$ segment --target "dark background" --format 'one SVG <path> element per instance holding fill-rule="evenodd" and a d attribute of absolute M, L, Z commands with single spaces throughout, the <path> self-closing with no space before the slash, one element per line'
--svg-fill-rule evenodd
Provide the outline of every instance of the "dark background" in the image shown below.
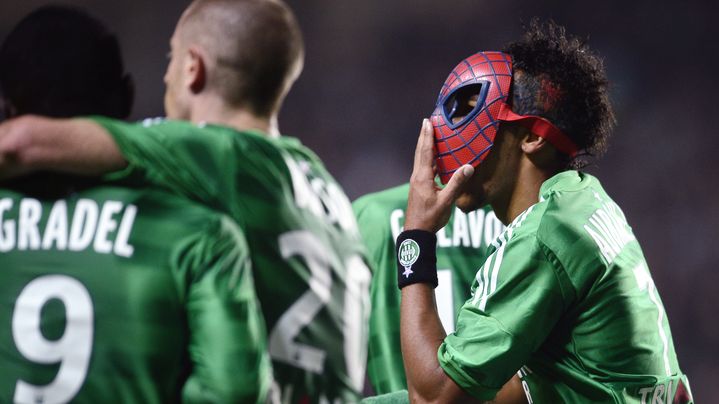
<path fill-rule="evenodd" d="M 716 127 L 719 54 L 716 6 L 712 2 L 606 1 L 561 1 L 412 0 L 376 1 L 289 0 L 304 31 L 307 51 L 305 70 L 285 104 L 279 124 L 283 133 L 298 137 L 318 153 L 352 198 L 404 182 L 409 178 L 415 141 L 422 118 L 430 113 L 442 82 L 457 62 L 478 50 L 497 50 L 521 34 L 522 24 L 534 16 L 553 19 L 584 39 L 604 57 L 612 87 L 612 97 L 618 120 L 608 154 L 588 169 L 600 178 L 608 191 L 623 208 L 642 245 L 668 314 L 681 367 L 689 375 L 697 402 L 713 402 L 712 384 L 719 378 L 719 324 L 716 313 L 719 278 L 718 216 L 719 200 L 717 149 L 719 138 Z M 84 7 L 108 24 L 120 37 L 128 70 L 133 73 L 137 87 L 133 118 L 162 115 L 164 59 L 174 24 L 188 2 L 164 0 L 101 1 L 77 0 L 64 2 Z M 2 0 L 0 7 L 0 39 L 4 37 L 21 17 L 47 1 L 27 0 Z"/>

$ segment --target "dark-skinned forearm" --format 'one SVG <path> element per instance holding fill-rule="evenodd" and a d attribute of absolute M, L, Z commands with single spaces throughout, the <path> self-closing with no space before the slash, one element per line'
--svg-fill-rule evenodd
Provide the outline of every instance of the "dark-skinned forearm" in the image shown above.
<path fill-rule="evenodd" d="M 451 402 L 457 400 L 468 403 L 472 398 L 465 394 L 446 374 L 439 364 L 437 357 L 438 349 L 446 335 L 437 313 L 434 298 L 434 290 L 429 284 L 419 283 L 402 288 L 401 315 L 400 323 L 402 351 L 410 396 L 412 402 Z"/>

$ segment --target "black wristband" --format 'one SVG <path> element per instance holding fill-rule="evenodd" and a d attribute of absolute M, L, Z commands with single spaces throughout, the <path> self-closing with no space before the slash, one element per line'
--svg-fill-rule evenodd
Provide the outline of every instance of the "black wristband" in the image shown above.
<path fill-rule="evenodd" d="M 436 234 L 422 230 L 409 230 L 401 233 L 396 240 L 396 245 L 398 276 L 398 287 L 401 289 L 406 286 L 417 283 L 429 283 L 436 289 L 438 282 L 436 263 Z"/>

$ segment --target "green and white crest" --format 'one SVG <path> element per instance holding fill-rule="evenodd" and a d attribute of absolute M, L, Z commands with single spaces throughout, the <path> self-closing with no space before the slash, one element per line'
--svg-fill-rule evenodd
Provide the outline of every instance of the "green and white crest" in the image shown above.
<path fill-rule="evenodd" d="M 399 262 L 405 269 L 409 269 L 418 259 L 420 255 L 420 248 L 417 242 L 411 239 L 405 239 L 400 245 L 398 252 L 398 258 Z"/>

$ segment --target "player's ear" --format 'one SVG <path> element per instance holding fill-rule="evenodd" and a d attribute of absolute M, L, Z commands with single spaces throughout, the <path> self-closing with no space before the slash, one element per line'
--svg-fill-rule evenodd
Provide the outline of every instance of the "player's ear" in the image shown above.
<path fill-rule="evenodd" d="M 561 169 L 563 164 L 564 159 L 560 158 L 560 152 L 544 138 L 538 136 L 527 130 L 521 138 L 520 145 L 523 154 L 538 167 L 544 169 L 557 171 Z"/>
<path fill-rule="evenodd" d="M 546 149 L 549 145 L 545 139 L 534 134 L 528 131 L 523 134 L 520 146 L 522 150 L 525 154 L 534 154 Z"/>
<path fill-rule="evenodd" d="M 198 93 L 202 91 L 206 85 L 207 75 L 207 71 L 206 60 L 202 52 L 197 47 L 191 47 L 188 49 L 188 53 L 187 63 L 185 67 L 186 73 L 187 84 L 192 93 Z"/>

